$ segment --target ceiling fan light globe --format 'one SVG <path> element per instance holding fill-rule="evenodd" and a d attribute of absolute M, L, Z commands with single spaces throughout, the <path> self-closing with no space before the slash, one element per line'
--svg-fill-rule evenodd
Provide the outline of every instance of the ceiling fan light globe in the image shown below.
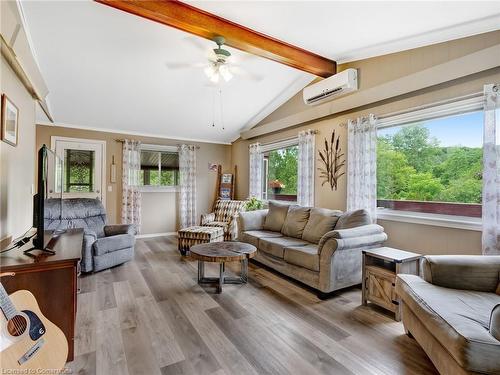
<path fill-rule="evenodd" d="M 219 74 L 215 73 L 217 74 L 213 74 L 210 78 L 209 76 L 211 82 L 215 84 L 217 84 L 219 81 Z"/>
<path fill-rule="evenodd" d="M 231 73 L 229 69 L 225 68 L 227 69 L 220 69 L 220 73 L 225 81 L 227 82 L 233 78 L 233 74 Z"/>
<path fill-rule="evenodd" d="M 217 73 L 216 69 L 212 64 L 204 69 L 204 71 L 207 77 L 211 79 Z"/>

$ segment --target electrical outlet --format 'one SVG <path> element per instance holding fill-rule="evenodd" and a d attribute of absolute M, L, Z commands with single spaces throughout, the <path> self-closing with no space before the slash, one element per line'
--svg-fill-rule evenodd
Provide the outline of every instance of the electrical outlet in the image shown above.
<path fill-rule="evenodd" d="M 112 192 L 112 185 L 108 185 L 107 190 L 108 192 Z"/>

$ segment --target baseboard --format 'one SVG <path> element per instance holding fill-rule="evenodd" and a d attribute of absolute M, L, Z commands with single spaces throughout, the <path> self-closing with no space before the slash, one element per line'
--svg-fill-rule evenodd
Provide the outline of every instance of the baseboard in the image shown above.
<path fill-rule="evenodd" d="M 145 238 L 159 237 L 166 236 L 170 236 L 177 235 L 177 232 L 164 232 L 162 233 L 143 234 L 141 234 L 136 236 L 136 238 L 140 239 Z"/>

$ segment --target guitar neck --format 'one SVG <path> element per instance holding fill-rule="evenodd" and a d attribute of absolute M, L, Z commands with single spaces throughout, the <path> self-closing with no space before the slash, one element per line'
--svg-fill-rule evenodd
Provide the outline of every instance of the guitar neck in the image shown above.
<path fill-rule="evenodd" d="M 6 291 L 1 283 L 0 284 L 0 308 L 2 311 L 6 319 L 9 320 L 11 319 L 18 314 L 16 309 Z"/>

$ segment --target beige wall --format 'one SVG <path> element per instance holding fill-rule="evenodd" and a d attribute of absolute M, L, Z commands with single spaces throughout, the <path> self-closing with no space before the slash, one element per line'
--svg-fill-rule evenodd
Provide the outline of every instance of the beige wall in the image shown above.
<path fill-rule="evenodd" d="M 255 142 L 266 143 L 297 135 L 298 130 L 315 129 L 319 131 L 316 137 L 317 148 L 323 143 L 325 137 L 329 137 L 333 130 L 340 134 L 343 151 L 347 149 L 346 128 L 343 124 L 349 119 L 372 113 L 379 115 L 482 91 L 484 83 L 500 82 L 500 67 L 462 78 L 457 80 L 364 107 L 345 112 L 273 133 L 247 140 L 240 139 L 233 143 L 232 160 L 238 167 L 238 198 L 245 198 L 248 194 L 248 144 Z M 500 31 L 389 55 L 339 65 L 339 70 L 357 67 L 359 74 L 360 91 L 416 72 L 436 64 L 442 63 L 478 50 L 500 43 Z M 481 247 L 481 232 L 380 220 L 380 224 L 385 227 L 389 237 L 387 245 L 428 254 L 479 254 Z M 322 187 L 318 176 L 315 181 L 315 206 L 346 210 L 346 180 L 345 176 L 340 179 L 338 191 L 331 191 L 326 185 Z M 269 122 L 282 119 L 310 108 L 302 103 L 302 93 L 299 93 L 256 126 L 264 126 Z"/>
<path fill-rule="evenodd" d="M 112 188 L 112 192 L 106 191 L 106 207 L 109 223 L 120 223 L 121 197 L 121 167 L 122 157 L 121 153 L 122 145 L 115 140 L 126 138 L 139 140 L 144 144 L 175 145 L 180 141 L 160 138 L 144 137 L 88 130 L 45 125 L 36 125 L 36 143 L 38 148 L 44 144 L 51 145 L 51 136 L 58 136 L 99 140 L 104 140 L 106 144 L 106 184 Z M 198 214 L 207 212 L 213 201 L 215 192 L 216 176 L 215 172 L 208 171 L 208 162 L 222 164 L 224 170 L 228 170 L 231 162 L 231 146 L 227 145 L 204 143 L 197 143 L 200 147 L 197 151 L 197 210 Z M 176 193 L 165 193 L 149 192 L 144 194 L 142 212 L 143 225 L 141 230 L 142 234 L 171 232 L 177 230 L 177 206 Z M 117 166 L 117 183 L 110 183 L 110 170 L 113 157 Z"/>
<path fill-rule="evenodd" d="M 0 78 L 1 93 L 6 94 L 13 103 L 18 107 L 19 113 L 18 143 L 15 147 L 0 141 L 0 241 L 10 236 L 16 238 L 32 227 L 32 189 L 35 179 L 35 101 L 25 88 L 2 56 L 0 62 Z"/>

